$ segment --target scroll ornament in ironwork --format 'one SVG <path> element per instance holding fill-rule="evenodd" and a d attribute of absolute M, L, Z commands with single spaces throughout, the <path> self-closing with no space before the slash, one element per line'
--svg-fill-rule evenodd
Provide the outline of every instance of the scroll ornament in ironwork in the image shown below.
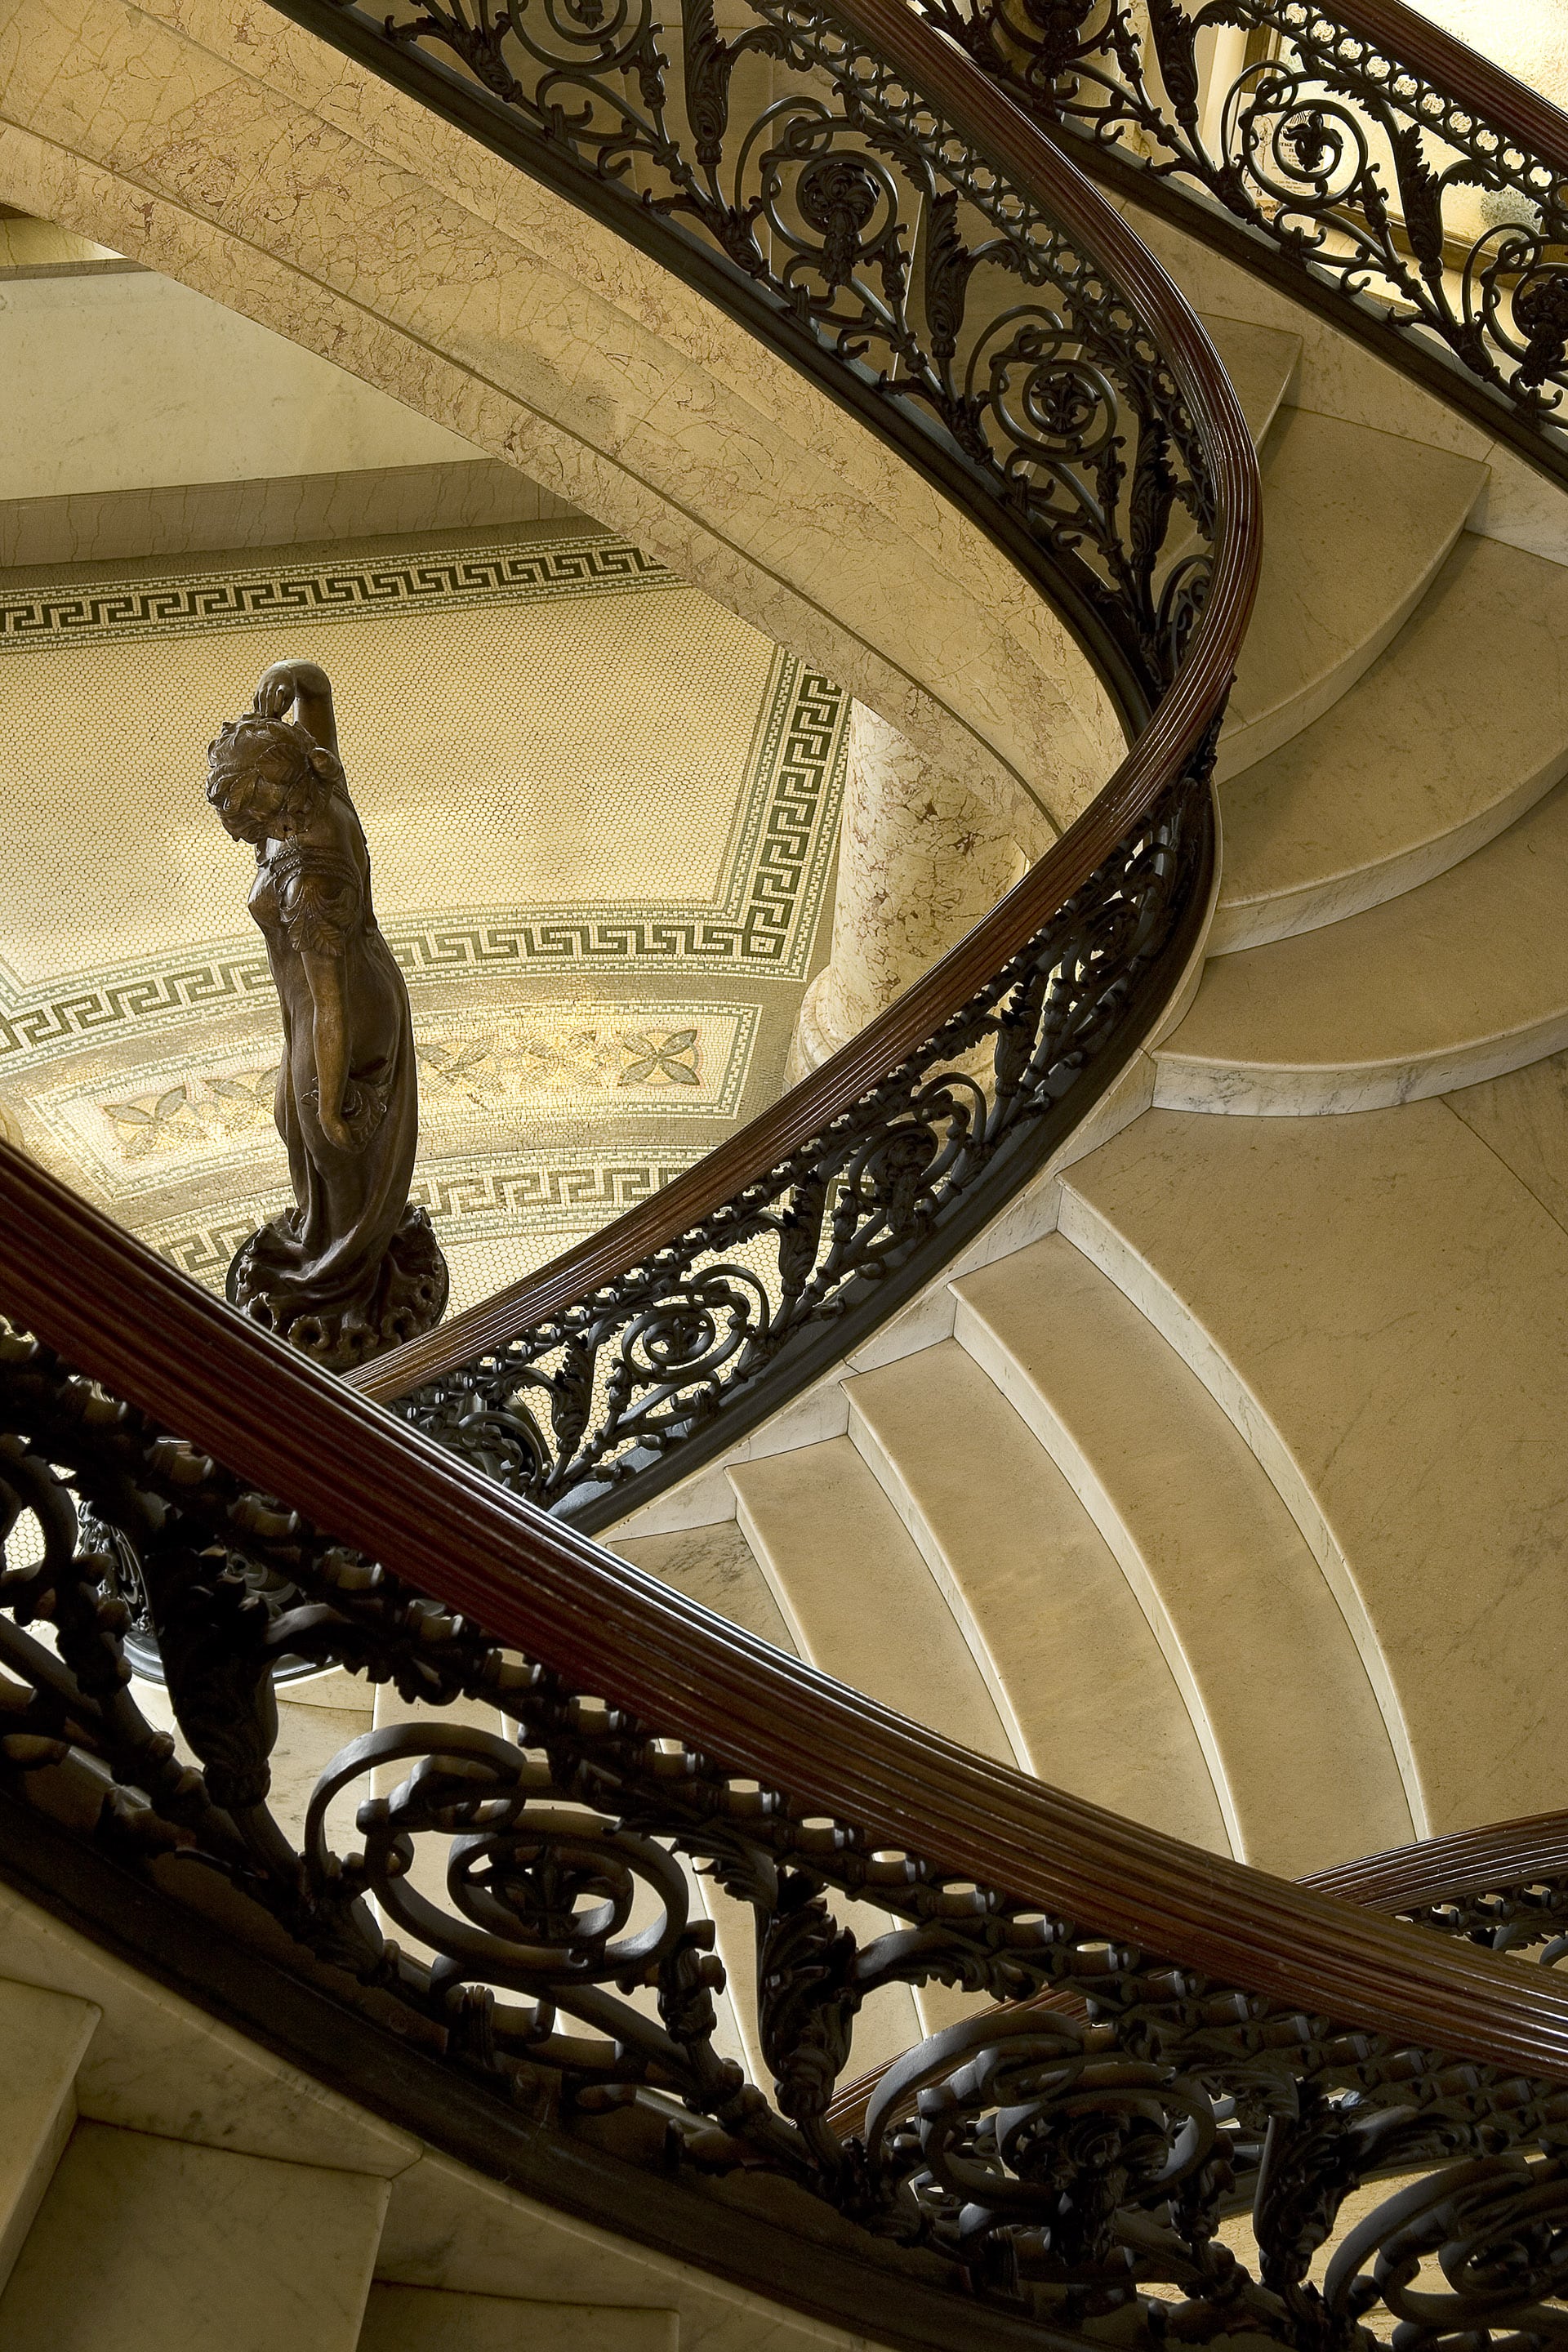
<path fill-rule="evenodd" d="M 922 10 L 1047 121 L 1117 152 L 1137 170 L 1206 197 L 1321 285 L 1373 311 L 1393 336 L 1446 351 L 1449 358 L 1568 463 L 1568 191 L 1559 172 L 1512 135 L 1315 0 L 995 0 L 972 11 L 952 0 L 921 0 Z M 1246 61 L 1210 89 L 1214 35 L 1246 35 Z"/>
<path fill-rule="evenodd" d="M 1561 2336 L 1568 2091 L 1298 2010 L 972 1880 L 753 1781 L 519 1654 L 147 1423 L 18 1329 L 0 1331 L 0 1775 L 129 1865 L 156 1868 L 163 1900 L 226 1881 L 228 1932 L 252 1906 L 267 1949 L 282 1926 L 339 1994 L 503 2103 L 685 2181 L 693 2195 L 818 2200 L 910 2282 L 1082 2336 L 1140 2347 L 1245 2335 L 1306 2351 L 1370 2352 L 1391 2317 L 1410 2347 L 1538 2346 Z M 355 1739 L 327 1765 L 295 1830 L 272 1807 L 273 1664 L 287 1655 L 391 1684 L 417 1714 Z M 880 1988 L 939 1982 L 996 2003 L 931 2036 L 851 2095 L 857 2018 Z M 143 1714 L 124 1643 L 131 1618 L 110 1528 L 134 1551 L 184 1751 Z M 713 1923 L 723 1909 L 749 1926 L 761 2083 L 720 2047 L 726 1977 Z M 1347 2197 L 1378 2180 L 1387 2189 L 1313 2276 Z M 459 1699 L 496 1709 L 494 1733 L 440 1717 Z M 1563 1904 L 1536 1890 L 1535 1942 L 1562 1928 Z M 871 1904 L 889 1924 L 867 1938 L 847 1922 L 847 1906 Z M 1226 2221 L 1250 2212 L 1257 2261 L 1227 2241 Z M 1528 1889 L 1469 1899 L 1508 1909 Z"/>
<path fill-rule="evenodd" d="M 802 0 L 750 0 L 743 28 L 721 35 L 711 0 L 691 0 L 668 29 L 644 0 L 613 10 L 528 1 L 476 17 L 452 0 L 405 0 L 376 29 L 396 49 L 461 60 L 520 137 L 559 171 L 571 162 L 585 201 L 616 219 L 619 206 L 662 225 L 674 267 L 689 257 L 760 293 L 900 428 L 911 450 L 928 445 L 960 463 L 969 494 L 1001 510 L 1015 541 L 1021 531 L 1153 700 L 1179 658 L 1162 610 L 1163 576 L 1178 555 L 1190 565 L 1215 531 L 1215 495 L 1199 437 L 1168 367 L 1099 265 L 842 23 Z"/>
<path fill-rule="evenodd" d="M 874 1312 L 893 1284 L 910 1279 L 1011 1153 L 1027 1153 L 1044 1118 L 1111 1054 L 1145 974 L 1159 967 L 1200 870 L 1208 821 L 1206 754 L 1187 782 L 1159 806 L 1034 940 L 931 1040 L 826 1132 L 651 1258 L 491 1352 L 401 1399 L 394 1410 L 503 1485 L 561 1515 L 597 1525 L 615 1514 L 626 1487 L 658 1464 L 670 1467 L 737 1398 L 757 1391 L 827 1330 L 842 1334 L 854 1312 Z"/>

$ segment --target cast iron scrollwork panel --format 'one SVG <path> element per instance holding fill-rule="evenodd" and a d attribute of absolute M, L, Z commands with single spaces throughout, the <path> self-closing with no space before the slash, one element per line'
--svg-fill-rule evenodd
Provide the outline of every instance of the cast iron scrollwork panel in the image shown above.
<path fill-rule="evenodd" d="M 560 1514 L 596 1524 L 615 1513 L 630 1481 L 680 1454 L 742 1392 L 915 1266 L 1009 1151 L 1026 1150 L 1046 1117 L 1110 1048 L 1141 984 L 1166 953 L 1202 868 L 1207 819 L 1205 759 L 1030 943 L 905 1065 L 889 1075 L 830 1130 L 624 1277 L 397 1403 L 395 1410 L 504 1485 Z"/>
<path fill-rule="evenodd" d="M 1120 156 L 1151 177 L 1205 195 L 1320 286 L 1373 313 L 1392 336 L 1443 352 L 1568 472 L 1568 195 L 1561 166 L 1532 153 L 1512 131 L 1357 31 L 1352 12 L 1307 0 L 986 0 L 972 12 L 959 0 L 921 0 L 921 7 L 1041 118 Z M 1229 36 L 1241 48 L 1227 59 L 1218 44 Z"/>
<path fill-rule="evenodd" d="M 1539 2346 L 1564 2332 L 1568 2091 L 1309 2014 L 1031 1906 L 753 1782 L 500 1644 L 153 1426 L 20 1331 L 0 1328 L 0 1777 L 123 1861 L 156 1867 L 163 1893 L 222 1881 L 291 1937 L 321 1980 L 502 2103 L 686 2182 L 692 2195 L 816 2200 L 911 2281 L 1095 2340 L 1152 2347 L 1244 2334 L 1309 2351 L 1367 2352 L 1392 2318 L 1401 2347 Z M 420 1711 L 342 1748 L 292 1822 L 270 1785 L 278 1721 L 269 1666 L 287 1654 L 389 1683 Z M 942 1983 L 978 1997 L 969 2015 L 911 2049 L 836 2122 L 863 2007 L 887 1986 Z M 185 1753 L 144 1715 L 123 1644 L 131 1618 L 106 1527 L 132 1538 Z M 714 1922 L 748 1922 L 759 2081 L 721 2046 L 727 1977 Z M 1371 2180 L 1387 2190 L 1338 2244 L 1321 2286 L 1310 2273 L 1346 2199 Z M 1223 2225 L 1249 2208 L 1258 2253 L 1244 2259 Z M 493 1731 L 438 1713 L 463 1699 L 492 1707 Z M 1432 1925 L 1466 1932 L 1440 1906 Z"/>
<path fill-rule="evenodd" d="M 809 338 L 835 377 L 958 463 L 973 511 L 999 510 L 1081 616 L 1089 614 L 1147 701 L 1156 699 L 1182 647 L 1162 600 L 1171 566 L 1207 564 L 1215 499 L 1199 437 L 1165 361 L 1098 264 L 832 13 L 800 0 L 742 0 L 741 27 L 721 33 L 712 0 L 691 0 L 665 25 L 645 0 L 515 0 L 500 12 L 452 0 L 420 7 L 404 0 L 374 35 L 383 47 L 453 66 L 504 118 L 510 151 L 569 171 L 574 194 L 624 226 L 632 211 L 673 268 L 689 270 L 694 254 Z"/>

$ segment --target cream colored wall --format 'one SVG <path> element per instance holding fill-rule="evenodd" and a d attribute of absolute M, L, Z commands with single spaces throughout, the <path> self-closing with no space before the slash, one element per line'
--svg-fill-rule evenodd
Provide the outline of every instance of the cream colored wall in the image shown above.
<path fill-rule="evenodd" d="M 17 499 L 475 460 L 483 452 L 320 356 L 163 276 L 123 270 L 100 274 L 38 277 L 0 282 L 0 499 Z"/>
<path fill-rule="evenodd" d="M 224 0 L 5 0 L 0 14 L 0 199 L 66 225 L 219 299 L 340 365 L 637 540 L 696 584 L 848 686 L 955 782 L 983 794 L 1033 850 L 1099 790 L 1121 752 L 1109 700 L 1052 614 L 978 532 L 869 434 L 654 264 L 272 12 Z"/>
<path fill-rule="evenodd" d="M 0 205 L 0 278 L 17 272 L 120 259 L 109 250 L 53 223 L 6 211 Z"/>
<path fill-rule="evenodd" d="M 1413 0 L 1419 13 L 1561 106 L 1568 97 L 1568 6 L 1563 0 Z"/>

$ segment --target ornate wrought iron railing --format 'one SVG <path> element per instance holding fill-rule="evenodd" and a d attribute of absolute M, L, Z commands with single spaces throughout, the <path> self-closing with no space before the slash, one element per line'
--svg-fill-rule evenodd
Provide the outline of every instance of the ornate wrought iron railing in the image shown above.
<path fill-rule="evenodd" d="M 2 1145 L 0 1207 L 7 1237 L 0 1346 L 0 1849 L 8 1874 L 216 2005 L 476 2163 L 889 2342 L 1158 2346 L 1240 2333 L 1296 2347 L 1371 2347 L 1393 2320 L 1410 2345 L 1546 2342 L 1563 2332 L 1568 2216 L 1568 1990 L 1492 1952 L 1499 1904 L 1556 1933 L 1563 1891 L 1489 1878 L 1492 1859 L 1466 1850 L 1450 1889 L 1373 1865 L 1384 1898 L 1431 1915 L 1446 1890 L 1461 1898 L 1438 1936 L 1180 1845 L 937 1739 L 728 1625 L 605 1553 L 237 1318 Z M 395 1685 L 408 1713 L 332 1759 L 296 1824 L 269 1801 L 273 1659 L 289 1654 Z M 833 2120 L 862 2011 L 882 1986 L 936 1984 L 1045 2005 L 999 2018 L 989 2005 L 928 2038 L 882 2079 L 854 2128 Z M 144 1715 L 121 1648 L 126 1612 L 85 1512 L 134 1539 L 184 1752 Z M 762 2080 L 718 2049 L 715 1931 L 750 1981 Z M 1311 2268 L 1352 2190 L 1387 2180 L 1319 2279 Z M 459 1697 L 497 1709 L 493 1733 L 443 1720 Z M 871 1901 L 889 1928 L 859 1941 L 843 1907 Z M 1537 1857 L 1512 1834 L 1501 1865 L 1537 1877 Z M 1554 1877 L 1565 1854 L 1560 1822 L 1543 1844 Z"/>
<path fill-rule="evenodd" d="M 1089 168 L 1313 306 L 1521 451 L 1540 469 L 1568 482 L 1568 115 L 1399 0 L 916 0 L 923 15 L 959 41 Z"/>
<path fill-rule="evenodd" d="M 695 0 L 667 34 L 646 0 L 616 12 L 407 6 L 384 21 L 326 0 L 286 0 L 292 13 L 658 254 L 826 387 L 961 502 L 1067 618 L 1121 705 L 1135 748 L 1090 811 L 976 931 L 902 1002 L 775 1108 L 649 1202 L 535 1276 L 354 1377 L 505 1484 L 585 1526 L 604 1525 L 764 1415 L 916 1289 L 1082 1117 L 1169 1001 L 1196 941 L 1211 884 L 1210 763 L 1258 565 L 1256 467 L 1242 415 L 1196 320 L 1114 212 L 959 54 L 892 0 L 742 0 L 739 25 L 719 30 L 710 0 Z"/>

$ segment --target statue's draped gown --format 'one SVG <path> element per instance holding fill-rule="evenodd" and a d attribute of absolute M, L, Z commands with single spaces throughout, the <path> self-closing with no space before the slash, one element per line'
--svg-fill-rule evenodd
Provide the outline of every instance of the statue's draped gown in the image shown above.
<path fill-rule="evenodd" d="M 346 794 L 334 792 L 326 808 L 303 832 L 264 844 L 249 898 L 250 911 L 264 933 L 281 1011 L 285 1044 L 276 1095 L 276 1122 L 287 1148 L 298 1206 L 263 1229 L 249 1247 L 251 1279 L 268 1293 L 279 1328 L 287 1329 L 294 1313 L 342 1317 L 350 1329 L 380 1327 L 391 1267 L 387 1252 L 404 1217 L 417 1142 L 417 1092 L 411 1014 L 403 978 L 374 919 L 365 838 Z M 340 967 L 346 1066 L 342 1111 L 359 1148 L 346 1151 L 327 1139 L 318 1114 L 314 998 L 303 958 L 308 955 L 336 960 Z"/>

